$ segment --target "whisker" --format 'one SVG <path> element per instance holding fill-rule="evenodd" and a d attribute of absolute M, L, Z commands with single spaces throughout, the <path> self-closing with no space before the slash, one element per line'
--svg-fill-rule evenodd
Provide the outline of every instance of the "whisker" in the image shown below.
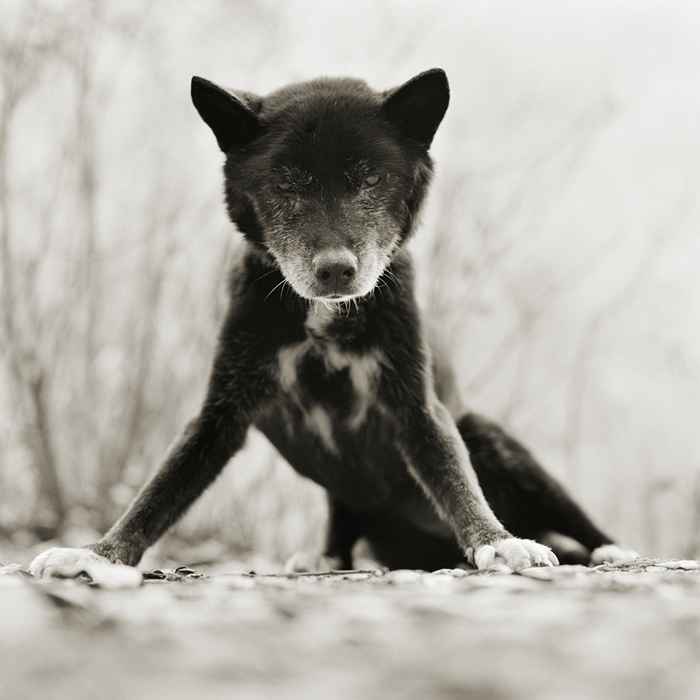
<path fill-rule="evenodd" d="M 252 283 L 254 284 L 265 277 L 276 272 L 278 272 L 278 270 L 273 268 L 274 269 L 268 270 L 259 276 L 255 279 L 254 279 Z"/>
<path fill-rule="evenodd" d="M 269 292 L 265 297 L 265 301 L 281 286 L 285 285 L 287 282 L 287 280 L 283 278 L 282 281 L 275 285 Z"/>

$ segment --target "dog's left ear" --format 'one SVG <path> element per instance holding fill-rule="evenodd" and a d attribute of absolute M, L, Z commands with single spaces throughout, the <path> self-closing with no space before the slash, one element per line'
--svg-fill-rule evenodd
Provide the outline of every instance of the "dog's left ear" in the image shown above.
<path fill-rule="evenodd" d="M 443 118 L 449 103 L 449 86 L 446 74 L 442 69 L 435 68 L 419 74 L 397 88 L 387 92 L 382 107 L 382 114 L 406 136 L 417 141 L 428 149 L 437 129 Z"/>
<path fill-rule="evenodd" d="M 191 82 L 191 98 L 198 112 L 214 133 L 221 150 L 226 153 L 232 148 L 244 145 L 253 140 L 261 131 L 261 125 L 257 115 L 262 105 L 262 99 L 250 93 L 238 93 L 234 94 L 203 78 L 195 76 Z"/>

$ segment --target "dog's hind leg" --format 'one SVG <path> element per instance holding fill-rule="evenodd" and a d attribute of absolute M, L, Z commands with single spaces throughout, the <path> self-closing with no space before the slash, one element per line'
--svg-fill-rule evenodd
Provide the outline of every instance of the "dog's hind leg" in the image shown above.
<path fill-rule="evenodd" d="M 285 570 L 289 572 L 302 572 L 328 570 L 347 570 L 353 568 L 353 561 L 352 550 L 359 538 L 364 534 L 365 522 L 361 514 L 355 512 L 329 494 L 328 499 L 328 519 L 325 544 L 322 552 L 311 553 L 303 551 L 298 552 L 292 555 L 285 565 Z"/>
<path fill-rule="evenodd" d="M 365 532 L 365 521 L 362 515 L 355 512 L 341 502 L 329 495 L 328 497 L 329 515 L 324 553 L 324 556 L 337 562 L 337 569 L 351 569 L 353 565 L 352 551 L 355 544 Z"/>
<path fill-rule="evenodd" d="M 556 479 L 547 473 L 526 448 L 494 423 L 474 413 L 465 413 L 457 422 L 460 433 L 467 446 L 471 460 L 487 500 L 502 523 L 517 536 L 535 538 L 551 546 L 562 562 L 575 563 L 601 563 L 605 561 L 622 561 L 634 558 L 636 553 L 616 546 L 608 535 L 599 529 Z"/>
<path fill-rule="evenodd" d="M 456 420 L 459 431 L 468 449 L 473 466 L 485 496 L 497 517 L 516 536 L 535 539 L 551 547 L 562 563 L 588 563 L 597 564 L 607 561 L 627 561 L 638 556 L 636 552 L 616 546 L 608 535 L 599 529 L 556 479 L 547 473 L 527 449 L 495 423 L 466 410 L 448 348 L 442 341 L 440 333 L 434 330 L 431 334 L 434 385 L 436 392 Z"/>

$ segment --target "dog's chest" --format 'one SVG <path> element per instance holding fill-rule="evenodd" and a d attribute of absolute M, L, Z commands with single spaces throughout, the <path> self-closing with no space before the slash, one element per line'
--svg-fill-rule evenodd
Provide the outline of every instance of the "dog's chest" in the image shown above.
<path fill-rule="evenodd" d="M 381 374 L 381 355 L 376 350 L 362 353 L 345 351 L 334 341 L 309 335 L 304 341 L 282 348 L 278 354 L 279 384 L 292 414 L 300 415 L 305 428 L 314 433 L 328 450 L 337 453 L 340 434 L 346 432 L 357 432 L 365 425 L 371 408 L 376 402 L 378 384 Z M 289 430 L 295 429 L 291 416 L 288 425 Z"/>

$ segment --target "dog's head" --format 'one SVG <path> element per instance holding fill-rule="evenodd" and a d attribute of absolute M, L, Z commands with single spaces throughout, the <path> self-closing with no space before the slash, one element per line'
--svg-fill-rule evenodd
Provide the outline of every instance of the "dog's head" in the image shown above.
<path fill-rule="evenodd" d="M 192 99 L 201 117 L 211 127 L 226 158 L 224 170 L 226 201 L 230 217 L 244 235 L 270 252 L 293 289 L 302 297 L 331 301 L 363 296 L 373 289 L 393 254 L 410 233 L 427 188 L 432 169 L 428 148 L 448 106 L 449 90 L 445 72 L 435 68 L 417 76 L 397 88 L 382 93 L 371 90 L 364 82 L 348 79 L 322 79 L 286 87 L 263 98 L 251 94 L 226 90 L 202 78 L 192 78 Z"/>

